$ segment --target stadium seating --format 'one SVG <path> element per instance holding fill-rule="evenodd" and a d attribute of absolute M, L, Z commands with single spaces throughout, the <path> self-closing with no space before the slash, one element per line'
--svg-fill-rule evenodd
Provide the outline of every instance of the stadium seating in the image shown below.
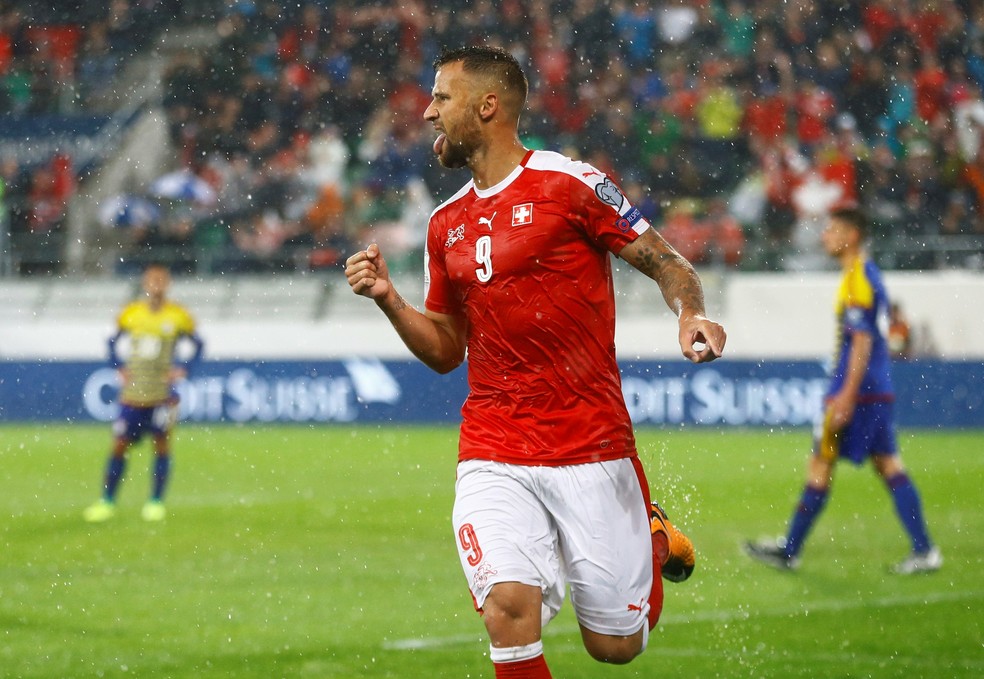
<path fill-rule="evenodd" d="M 485 18 L 483 3 L 309 3 L 269 10 L 272 5 L 204 0 L 160 0 L 128 4 L 122 15 L 94 6 L 77 17 L 56 2 L 28 26 L 22 11 L 33 3 L 10 2 L 0 15 L 0 112 L 9 116 L 102 114 L 106 99 L 69 96 L 122 76 L 123 67 L 146 62 L 152 78 L 147 115 L 165 118 L 168 171 L 187 171 L 215 195 L 208 200 L 156 196 L 145 178 L 118 177 L 112 189 L 161 201 L 159 215 L 141 231 L 121 232 L 115 242 L 94 236 L 97 206 L 75 204 L 94 199 L 92 168 L 71 165 L 81 184 L 67 205 L 42 203 L 31 187 L 50 157 L 0 166 L 17 273 L 127 274 L 149 259 L 169 259 L 178 273 L 202 275 L 300 272 L 336 266 L 350 245 L 382 232 L 401 266 L 415 263 L 427 209 L 460 185 L 462 176 L 435 168 L 420 112 L 429 97 L 431 59 L 441 46 L 484 41 L 504 45 L 520 57 L 532 76 L 532 91 L 522 131 L 526 143 L 574 154 L 613 174 L 658 226 L 685 204 L 696 222 L 679 243 L 707 266 L 757 270 L 816 266 L 801 253 L 817 246 L 810 220 L 836 203 L 860 201 L 877 217 L 879 257 L 886 268 L 982 268 L 984 258 L 984 160 L 978 152 L 984 113 L 984 17 L 967 0 L 944 0 L 900 14 L 885 0 L 849 3 L 715 2 L 624 9 L 581 2 L 502 2 Z M 740 227 L 723 249 L 706 226 L 722 200 Z M 39 207 L 45 208 L 51 236 L 34 238 Z M 80 244 L 91 256 L 70 258 L 65 251 Z M 18 144 L 0 139 L 0 157 Z M 166 35 L 175 50 L 153 42 Z"/>

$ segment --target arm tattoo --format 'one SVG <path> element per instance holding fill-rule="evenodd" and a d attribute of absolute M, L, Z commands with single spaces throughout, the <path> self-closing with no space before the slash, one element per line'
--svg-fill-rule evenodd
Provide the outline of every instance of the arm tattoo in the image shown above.
<path fill-rule="evenodd" d="M 638 241 L 638 246 L 634 251 L 630 263 L 657 283 L 667 304 L 678 316 L 684 311 L 704 315 L 704 297 L 701 283 L 697 274 L 692 265 L 669 245 L 658 233 L 647 231 Z"/>

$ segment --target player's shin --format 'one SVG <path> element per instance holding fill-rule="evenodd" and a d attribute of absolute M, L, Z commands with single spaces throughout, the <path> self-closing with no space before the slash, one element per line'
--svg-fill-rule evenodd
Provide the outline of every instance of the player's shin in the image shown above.
<path fill-rule="evenodd" d="M 126 466 L 126 458 L 122 456 L 111 455 L 107 463 L 104 482 L 103 493 L 104 498 L 111 503 L 114 499 L 117 491 L 124 474 Z"/>
<path fill-rule="evenodd" d="M 171 467 L 171 457 L 167 454 L 159 454 L 155 456 L 152 477 L 153 478 L 151 499 L 155 501 L 162 501 L 170 475 Z"/>

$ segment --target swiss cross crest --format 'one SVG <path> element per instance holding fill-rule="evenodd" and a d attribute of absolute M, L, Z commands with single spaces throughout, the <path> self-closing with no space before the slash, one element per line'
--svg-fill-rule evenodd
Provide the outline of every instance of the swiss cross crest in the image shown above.
<path fill-rule="evenodd" d="M 517 226 L 532 224 L 533 208 L 533 203 L 525 203 L 523 204 L 513 206 L 512 211 L 512 217 L 511 226 Z"/>
<path fill-rule="evenodd" d="M 476 570 L 473 576 L 473 585 L 474 589 L 483 589 L 486 585 L 490 577 L 497 574 L 499 572 L 486 562 L 483 562 Z"/>
<path fill-rule="evenodd" d="M 465 228 L 463 223 L 454 229 L 449 229 L 447 233 L 447 239 L 445 244 L 445 248 L 450 248 L 458 241 L 464 240 L 464 232 Z"/>

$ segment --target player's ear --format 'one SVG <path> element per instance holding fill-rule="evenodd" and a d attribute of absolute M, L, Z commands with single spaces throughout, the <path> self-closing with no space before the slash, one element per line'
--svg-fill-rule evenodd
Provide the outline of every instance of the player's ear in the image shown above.
<path fill-rule="evenodd" d="M 492 91 L 482 96 L 479 106 L 479 115 L 483 121 L 487 121 L 491 119 L 500 106 L 498 95 Z"/>

